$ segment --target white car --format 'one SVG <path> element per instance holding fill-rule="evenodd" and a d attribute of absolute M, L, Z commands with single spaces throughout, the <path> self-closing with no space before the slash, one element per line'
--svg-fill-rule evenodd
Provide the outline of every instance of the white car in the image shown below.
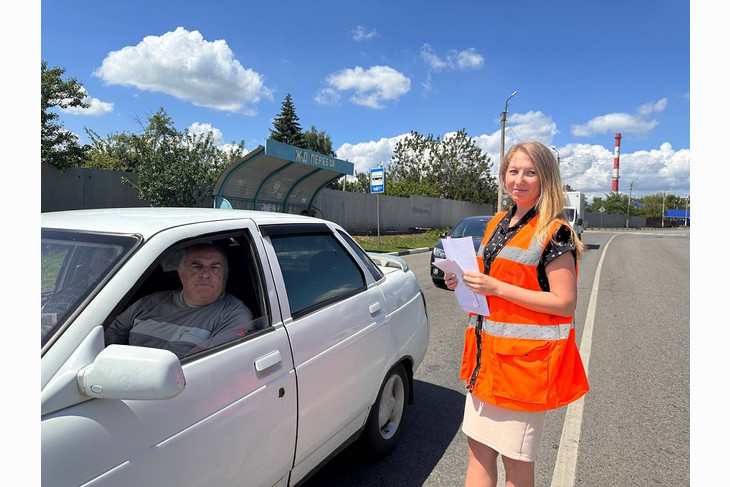
<path fill-rule="evenodd" d="M 430 333 L 425 299 L 414 275 L 399 257 L 365 253 L 341 227 L 329 221 L 279 213 L 214 209 L 137 208 L 69 211 L 42 214 L 41 339 L 41 408 L 42 484 L 50 486 L 196 486 L 285 486 L 301 484 L 330 457 L 358 438 L 375 456 L 389 453 L 400 436 L 407 404 L 413 401 L 413 375 L 425 356 Z M 105 346 L 104 331 L 127 306 L 148 293 L 180 287 L 176 269 L 183 247 L 209 241 L 224 249 L 230 269 L 226 291 L 242 300 L 254 315 L 255 332 L 221 334 L 181 358 L 166 349 L 116 344 Z"/>

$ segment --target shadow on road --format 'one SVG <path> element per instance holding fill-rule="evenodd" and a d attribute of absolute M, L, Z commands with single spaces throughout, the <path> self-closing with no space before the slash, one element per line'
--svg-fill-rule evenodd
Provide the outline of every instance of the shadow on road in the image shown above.
<path fill-rule="evenodd" d="M 373 462 L 366 459 L 357 443 L 349 447 L 328 463 L 307 482 L 303 487 L 328 486 L 368 486 L 409 487 L 422 486 L 459 430 L 461 425 L 465 396 L 457 391 L 422 381 L 414 380 L 414 404 L 406 409 L 405 429 L 396 448 L 385 458 Z"/>

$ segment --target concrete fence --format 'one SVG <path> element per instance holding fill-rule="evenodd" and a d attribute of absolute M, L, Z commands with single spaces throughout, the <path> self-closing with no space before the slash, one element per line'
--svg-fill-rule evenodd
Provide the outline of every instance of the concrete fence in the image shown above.
<path fill-rule="evenodd" d="M 319 212 L 319 217 L 335 222 L 353 234 L 404 233 L 420 228 L 449 228 L 465 216 L 480 215 L 490 215 L 494 213 L 493 205 L 415 196 L 406 198 L 376 194 L 355 193 L 331 190 L 322 190 L 312 202 Z M 136 182 L 136 174 L 132 173 L 82 168 L 71 168 L 62 173 L 48 164 L 41 164 L 41 212 L 94 208 L 137 207 L 150 206 L 149 202 L 140 199 L 134 189 L 122 182 L 123 177 Z M 626 215 L 587 213 L 585 219 L 590 228 L 611 227 L 626 227 Z M 646 218 L 631 216 L 630 227 L 641 227 L 646 225 Z M 214 207 L 211 200 L 200 203 L 201 207 Z"/>

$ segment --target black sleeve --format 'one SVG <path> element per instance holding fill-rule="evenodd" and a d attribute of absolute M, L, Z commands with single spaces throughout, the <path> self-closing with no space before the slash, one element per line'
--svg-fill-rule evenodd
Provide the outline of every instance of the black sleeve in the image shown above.
<path fill-rule="evenodd" d="M 573 253 L 573 257 L 576 258 L 575 248 L 575 244 L 572 238 L 572 233 L 568 225 L 562 225 L 555 234 L 554 238 L 549 241 L 542 255 L 542 262 L 543 266 L 547 266 L 551 262 L 561 255 L 569 251 Z"/>

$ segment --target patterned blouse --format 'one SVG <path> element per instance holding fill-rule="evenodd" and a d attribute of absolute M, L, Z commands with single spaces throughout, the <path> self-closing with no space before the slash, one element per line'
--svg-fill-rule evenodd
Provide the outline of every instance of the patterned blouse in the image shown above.
<path fill-rule="evenodd" d="M 509 227 L 510 221 L 516 210 L 516 206 L 513 206 L 512 211 L 507 213 L 498 224 L 493 235 L 487 244 L 484 251 L 484 273 L 488 274 L 492 264 L 498 253 L 517 232 L 538 213 L 534 207 L 525 214 L 515 226 Z M 566 224 L 560 227 L 556 233 L 555 242 L 551 239 L 545 249 L 537 266 L 538 280 L 541 289 L 545 292 L 550 291 L 545 266 L 561 255 L 569 251 L 573 254 L 574 262 L 576 258 L 575 242 L 573 242 L 570 227 Z"/>

